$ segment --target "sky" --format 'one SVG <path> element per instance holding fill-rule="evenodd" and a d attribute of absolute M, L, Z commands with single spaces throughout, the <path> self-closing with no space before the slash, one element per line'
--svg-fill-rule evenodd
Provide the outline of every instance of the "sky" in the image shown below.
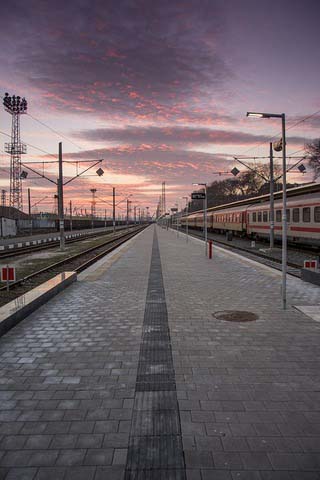
<path fill-rule="evenodd" d="M 2 5 L 0 91 L 27 97 L 29 113 L 21 116 L 21 140 L 28 144 L 28 152 L 21 160 L 26 163 L 56 161 L 59 140 L 63 142 L 64 161 L 73 162 L 103 159 L 104 176 L 95 176 L 95 168 L 87 175 L 69 183 L 65 190 L 65 202 L 72 200 L 74 207 L 90 209 L 91 188 L 97 188 L 97 211 L 111 213 L 108 203 L 114 186 L 119 201 L 129 195 L 133 205 L 154 211 L 159 200 L 162 182 L 166 181 L 167 207 L 184 204 L 183 196 L 191 194 L 193 182 L 210 182 L 225 178 L 234 166 L 240 168 L 233 156 L 248 157 L 247 162 L 268 162 L 263 157 L 268 155 L 270 138 L 280 139 L 280 123 L 278 119 L 246 119 L 247 110 L 286 113 L 288 157 L 303 155 L 305 144 L 319 137 L 320 112 L 320 35 L 318 25 L 320 3 L 314 0 L 91 0 L 50 1 L 46 0 L 12 0 Z M 30 188 L 35 211 L 53 209 L 54 184 L 30 174 L 23 184 L 25 208 L 27 187 Z M 1 147 L 0 152 L 0 188 L 9 190 L 9 156 L 4 153 L 3 144 L 10 140 L 11 116 L 2 108 L 0 112 Z M 33 167 L 52 178 L 57 176 L 57 163 L 33 163 Z M 306 182 L 312 179 L 311 171 L 303 176 L 293 170 L 288 181 Z M 66 163 L 63 168 L 66 180 L 76 174 L 76 163 Z M 89 166 L 91 162 L 78 164 L 80 169 Z M 296 160 L 289 158 L 288 165 Z"/>

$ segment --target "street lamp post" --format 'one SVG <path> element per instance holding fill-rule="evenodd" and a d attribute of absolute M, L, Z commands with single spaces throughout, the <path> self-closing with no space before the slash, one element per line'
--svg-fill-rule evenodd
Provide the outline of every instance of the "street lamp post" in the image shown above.
<path fill-rule="evenodd" d="M 60 250 L 64 252 L 65 244 L 64 221 L 64 216 L 63 193 L 63 171 L 62 148 L 62 142 L 59 142 L 59 166 L 58 189 L 58 202 L 59 220 L 60 242 Z"/>
<path fill-rule="evenodd" d="M 205 191 L 205 197 L 203 201 L 204 207 L 204 234 L 205 250 L 205 254 L 207 257 L 207 183 L 193 183 L 193 185 L 198 186 L 203 186 Z"/>
<path fill-rule="evenodd" d="M 286 287 L 287 265 L 287 230 L 286 201 L 286 143 L 285 120 L 285 113 L 277 114 L 269 113 L 251 112 L 247 112 L 247 116 L 253 117 L 264 118 L 281 118 L 282 132 L 282 167 L 283 189 L 282 196 L 283 200 L 282 215 L 282 301 L 283 309 L 286 309 Z"/>
<path fill-rule="evenodd" d="M 273 145 L 271 141 L 270 144 L 270 249 L 274 249 L 274 173 L 273 154 Z"/>

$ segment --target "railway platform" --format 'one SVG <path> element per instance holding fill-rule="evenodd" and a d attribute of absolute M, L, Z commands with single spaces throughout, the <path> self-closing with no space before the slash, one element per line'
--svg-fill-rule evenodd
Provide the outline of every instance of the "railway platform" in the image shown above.
<path fill-rule="evenodd" d="M 232 253 L 215 248 L 212 261 L 205 257 L 203 242 L 172 231 L 151 226 L 79 275 L 78 281 L 24 320 L 0 339 L 0 479 L 65 480 L 138 479 L 151 480 L 320 480 L 320 327 L 315 306 L 320 304 L 320 287 L 288 277 L 288 309 L 282 311 L 280 290 L 281 278 L 278 272 Z"/>
<path fill-rule="evenodd" d="M 60 236 L 59 232 L 53 232 L 49 233 L 38 233 L 31 235 L 6 238 L 0 238 L 0 253 L 5 251 L 9 251 L 12 249 L 17 249 L 22 248 L 27 246 L 31 246 L 50 243 L 55 241 L 60 240 Z M 104 228 L 85 229 L 81 230 L 66 231 L 65 236 L 66 240 L 70 239 L 79 238 L 83 236 L 96 235 L 102 234 L 105 232 L 113 232 L 113 227 L 108 226 Z M 117 226 L 115 230 L 119 230 L 125 228 L 125 226 Z"/>

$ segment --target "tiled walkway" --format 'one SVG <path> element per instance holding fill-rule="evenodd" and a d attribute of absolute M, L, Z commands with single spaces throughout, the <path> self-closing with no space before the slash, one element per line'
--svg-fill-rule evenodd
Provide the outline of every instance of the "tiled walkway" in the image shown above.
<path fill-rule="evenodd" d="M 205 258 L 203 244 L 195 239 L 186 244 L 186 237 L 180 234 L 178 240 L 175 232 L 159 229 L 159 240 L 180 410 L 186 467 L 193 470 L 190 478 L 206 480 L 216 479 L 223 480 L 251 479 L 264 480 L 314 480 L 320 477 L 320 324 L 292 308 L 292 304 L 320 304 L 320 288 L 288 277 L 288 311 L 282 311 L 280 293 L 281 277 L 278 273 L 216 249 L 212 260 Z M 241 323 L 219 320 L 212 314 L 225 310 L 245 310 L 257 314 L 259 319 L 253 322 Z"/>
<path fill-rule="evenodd" d="M 152 251 L 155 227 L 150 227 L 106 261 L 93 268 L 75 284 L 32 315 L 0 340 L 0 479 L 78 479 L 123 479 L 126 466 L 131 478 L 155 480 L 181 478 L 181 465 L 185 466 L 187 480 L 320 480 L 320 324 L 291 307 L 291 304 L 308 305 L 320 304 L 320 289 L 292 278 L 288 282 L 288 311 L 282 312 L 279 290 L 281 279 L 278 274 L 225 253 L 215 252 L 213 261 L 204 257 L 202 244 L 193 239 L 187 244 L 183 235 L 157 228 L 161 265 L 150 271 L 151 259 L 156 260 L 156 249 Z M 173 437 L 173 423 L 169 434 L 156 419 L 162 410 L 171 410 L 179 414 L 176 433 L 183 441 L 183 463 L 168 465 L 168 437 Z M 170 394 L 149 394 L 140 404 L 142 383 L 152 384 L 167 368 L 170 378 Z M 245 323 L 220 321 L 213 314 L 223 310 L 245 310 L 258 314 L 258 321 Z M 141 446 L 149 434 L 147 460 L 135 476 L 129 448 Z M 151 332 L 146 308 L 146 304 L 165 305 L 166 319 Z M 170 351 L 174 362 L 152 363 L 145 354 L 151 345 L 143 343 L 149 339 L 157 356 Z M 161 269 L 165 296 L 159 282 Z"/>

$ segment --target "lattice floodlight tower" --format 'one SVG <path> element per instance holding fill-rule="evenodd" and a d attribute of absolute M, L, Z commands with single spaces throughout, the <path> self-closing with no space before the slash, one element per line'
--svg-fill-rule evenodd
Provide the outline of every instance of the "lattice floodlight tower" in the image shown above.
<path fill-rule="evenodd" d="M 13 95 L 12 97 L 6 92 L 3 101 L 4 109 L 12 115 L 11 143 L 5 143 L 5 152 L 11 155 L 10 164 L 10 196 L 9 205 L 18 209 L 18 210 L 22 210 L 23 205 L 22 198 L 21 157 L 21 154 L 26 154 L 27 150 L 26 145 L 20 141 L 20 115 L 27 113 L 27 100 L 23 97 Z"/>

